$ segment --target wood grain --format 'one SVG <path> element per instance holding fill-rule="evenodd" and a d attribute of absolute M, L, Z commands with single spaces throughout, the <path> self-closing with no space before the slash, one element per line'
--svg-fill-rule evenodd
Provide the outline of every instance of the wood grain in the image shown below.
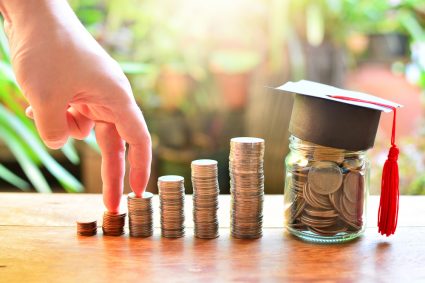
<path fill-rule="evenodd" d="M 75 235 L 74 217 L 86 213 L 100 218 L 103 209 L 100 195 L 78 195 L 0 194 L 0 282 L 200 282 L 286 282 L 318 281 L 329 282 L 337 281 L 344 282 L 362 281 L 383 282 L 424 282 L 425 243 L 424 239 L 425 225 L 423 217 L 425 197 L 401 197 L 400 225 L 395 236 L 388 238 L 378 235 L 375 227 L 368 228 L 361 239 L 347 244 L 333 245 L 321 245 L 305 243 L 286 234 L 282 228 L 282 196 L 266 196 L 265 217 L 272 219 L 265 226 L 263 239 L 255 240 L 238 240 L 230 238 L 227 226 L 229 196 L 220 196 L 220 218 L 221 222 L 220 237 L 214 240 L 200 240 L 193 237 L 193 230 L 189 227 L 185 238 L 173 240 L 161 238 L 157 228 L 152 238 L 136 239 L 126 237 L 79 237 Z M 376 197 L 371 199 L 369 211 L 372 219 L 378 202 Z M 187 206 L 186 215 L 191 215 Z"/>

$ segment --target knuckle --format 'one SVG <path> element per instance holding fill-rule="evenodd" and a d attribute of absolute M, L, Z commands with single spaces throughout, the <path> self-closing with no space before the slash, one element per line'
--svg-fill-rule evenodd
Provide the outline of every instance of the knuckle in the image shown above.
<path fill-rule="evenodd" d="M 142 147 L 146 147 L 151 148 L 152 145 L 152 141 L 151 136 L 149 132 L 143 130 L 138 136 L 136 145 L 138 145 Z"/>
<path fill-rule="evenodd" d="M 52 93 L 52 92 L 36 88 L 34 89 L 30 89 L 26 90 L 25 94 L 28 99 L 30 104 L 33 108 L 37 110 L 40 109 L 56 109 L 58 108 L 57 101 Z"/>

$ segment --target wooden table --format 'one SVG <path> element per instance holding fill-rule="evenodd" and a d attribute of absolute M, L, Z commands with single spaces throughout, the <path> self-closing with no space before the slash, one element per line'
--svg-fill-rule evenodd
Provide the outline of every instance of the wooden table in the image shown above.
<path fill-rule="evenodd" d="M 81 216 L 90 216 L 100 220 L 103 210 L 101 195 L 42 194 L 11 194 L 1 193 L 0 201 L 0 282 L 152 282 L 237 282 L 328 281 L 425 282 L 425 197 L 402 197 L 399 224 L 396 235 L 388 238 L 379 235 L 375 226 L 378 201 L 378 197 L 370 197 L 368 227 L 363 238 L 346 244 L 332 245 L 309 244 L 296 239 L 283 232 L 283 196 L 266 196 L 264 216 L 265 220 L 264 237 L 258 240 L 238 240 L 229 237 L 229 196 L 220 196 L 220 238 L 212 240 L 200 240 L 193 237 L 190 196 L 186 197 L 187 235 L 180 239 L 162 239 L 157 228 L 153 237 L 145 239 L 122 237 L 104 237 L 100 234 L 94 237 L 76 237 L 75 218 Z M 158 199 L 155 195 L 155 227 L 159 226 Z"/>

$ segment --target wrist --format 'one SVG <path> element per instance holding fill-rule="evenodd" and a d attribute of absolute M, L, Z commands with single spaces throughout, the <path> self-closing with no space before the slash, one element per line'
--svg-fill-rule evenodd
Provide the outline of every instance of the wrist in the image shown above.
<path fill-rule="evenodd" d="M 64 31 L 75 28 L 74 22 L 79 22 L 73 11 L 66 0 L 0 0 L 0 11 L 3 15 L 5 19 L 5 31 L 11 41 L 14 36 L 18 36 L 22 39 L 29 40 L 34 39 L 34 35 L 38 40 L 45 38 L 46 34 L 57 35 L 61 34 L 65 36 Z"/>
<path fill-rule="evenodd" d="M 26 1 L 18 0 L 0 0 L 0 13 L 2 14 L 6 21 L 12 24 L 23 23 L 28 23 L 28 21 L 34 19 L 34 18 L 54 16 L 57 10 L 63 8 L 64 3 L 66 7 L 68 5 L 66 0 L 24 0 Z"/>

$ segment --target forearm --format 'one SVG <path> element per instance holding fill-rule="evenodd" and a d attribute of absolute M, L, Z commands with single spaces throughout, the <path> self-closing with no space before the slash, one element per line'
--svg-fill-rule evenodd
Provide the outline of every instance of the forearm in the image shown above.
<path fill-rule="evenodd" d="M 0 12 L 3 16 L 7 25 L 11 26 L 19 26 L 20 30 L 25 27 L 27 28 L 32 25 L 34 27 L 41 28 L 48 25 L 53 21 L 57 24 L 63 23 L 75 16 L 72 10 L 66 0 L 0 0 Z"/>
<path fill-rule="evenodd" d="M 0 0 L 0 13 L 4 16 L 5 20 L 4 27 L 10 42 L 15 41 L 11 38 L 18 36 L 21 45 L 34 45 L 46 40 L 51 40 L 68 41 L 69 37 L 85 34 L 84 42 L 89 42 L 93 40 L 82 25 L 66 0 Z"/>
<path fill-rule="evenodd" d="M 5 20 L 11 23 L 17 21 L 19 22 L 29 18 L 32 14 L 33 16 L 39 13 L 43 13 L 52 9 L 54 5 L 56 5 L 65 0 L 24 0 L 26 1 L 18 0 L 0 0 L 0 11 L 3 16 Z"/>

